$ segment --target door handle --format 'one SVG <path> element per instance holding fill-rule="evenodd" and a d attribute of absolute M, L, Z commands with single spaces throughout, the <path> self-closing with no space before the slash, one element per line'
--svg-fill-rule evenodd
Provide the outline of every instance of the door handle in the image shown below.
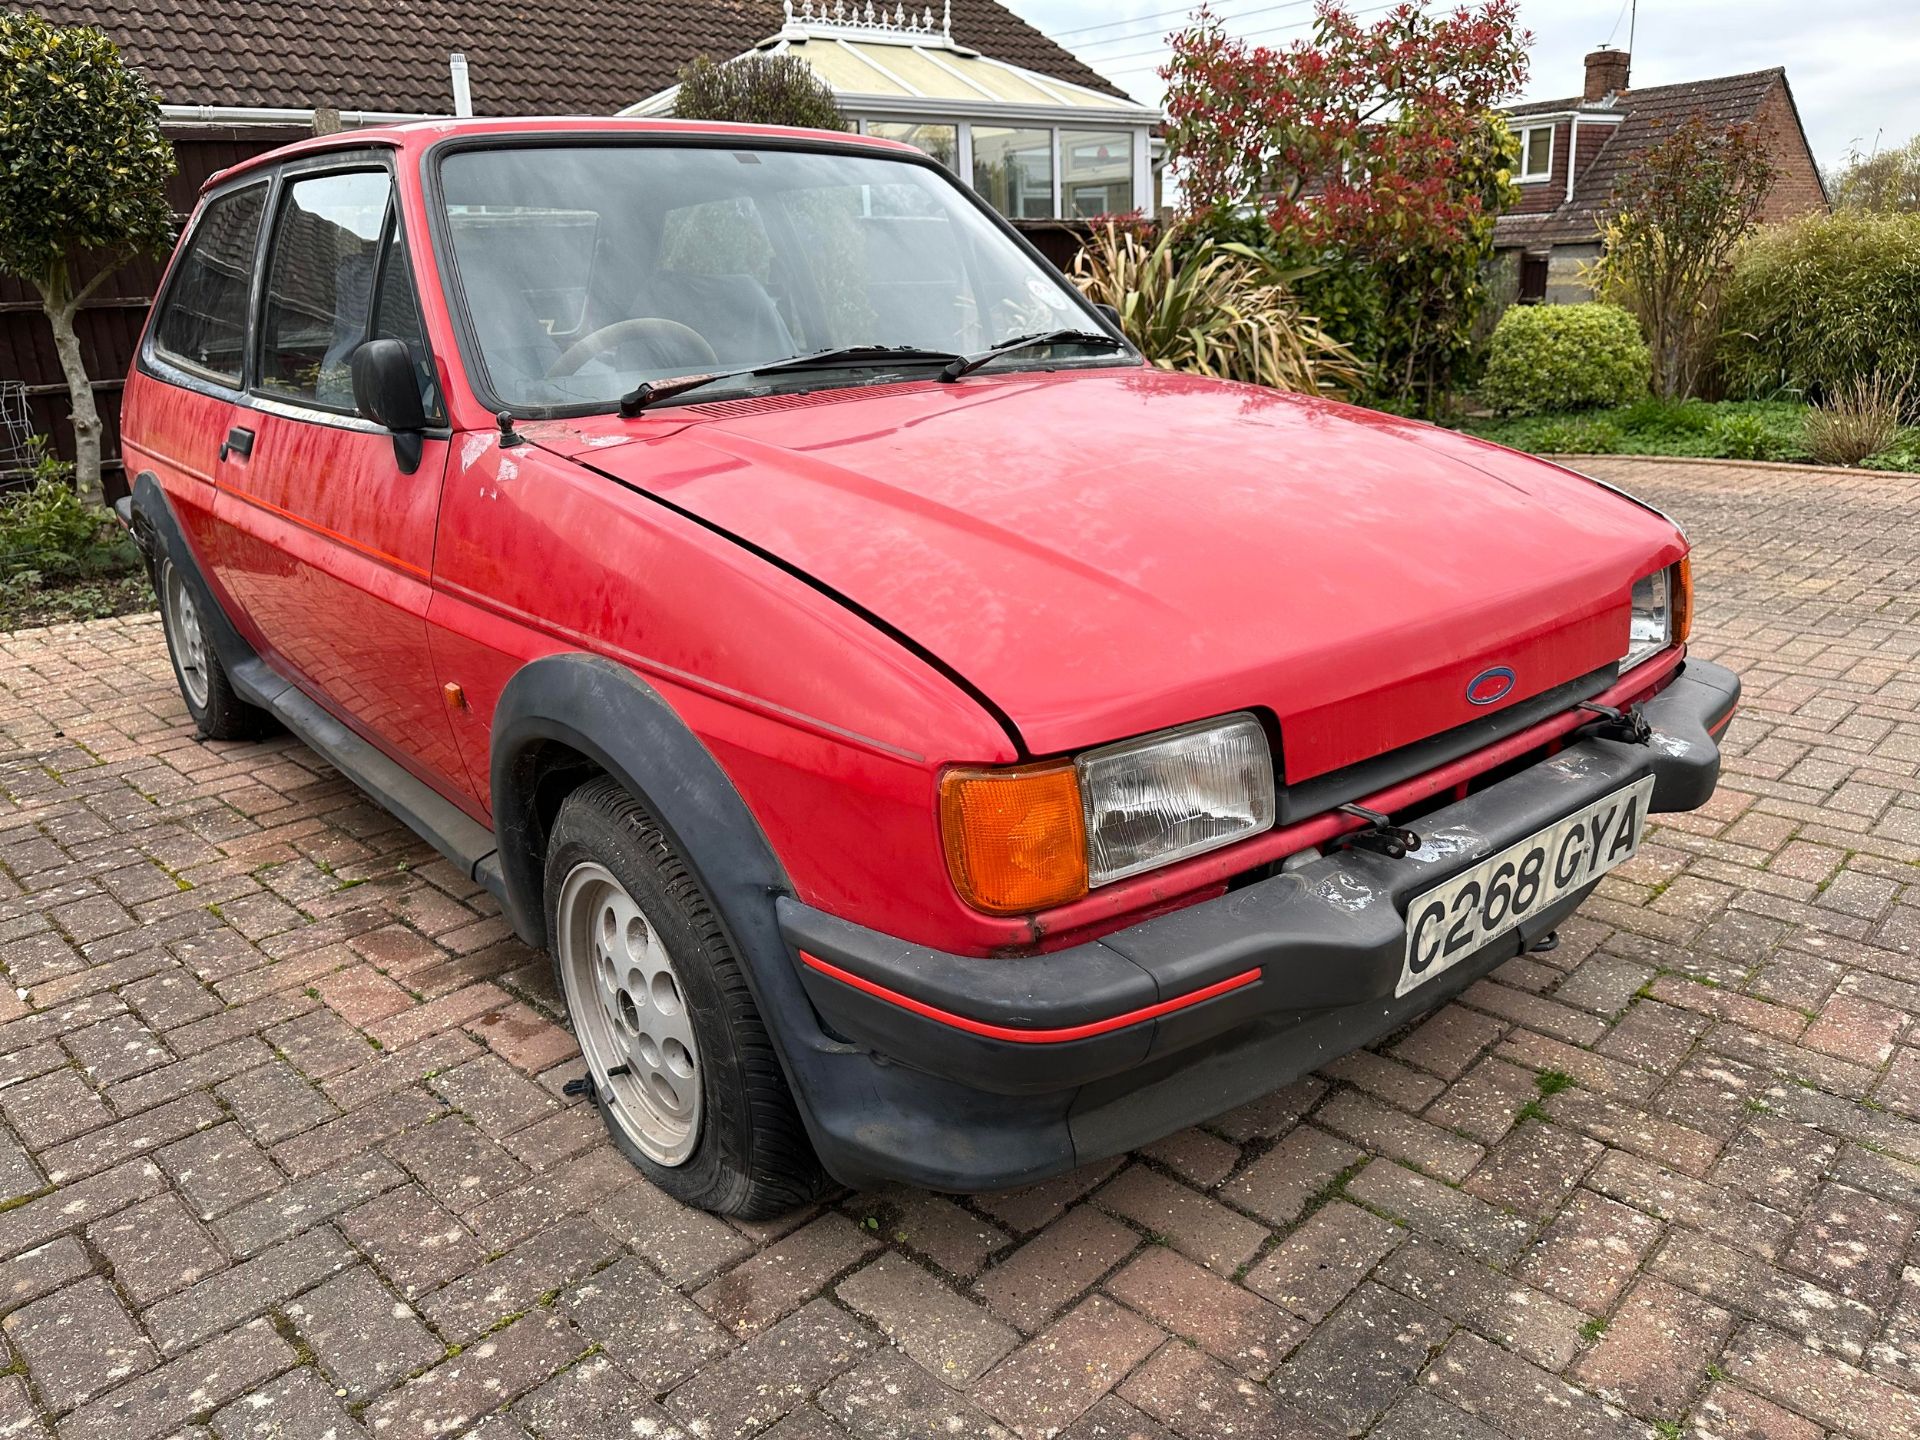
<path fill-rule="evenodd" d="M 236 426 L 230 429 L 219 450 L 219 458 L 223 461 L 236 454 L 242 457 L 250 457 L 255 437 L 251 429 Z"/>

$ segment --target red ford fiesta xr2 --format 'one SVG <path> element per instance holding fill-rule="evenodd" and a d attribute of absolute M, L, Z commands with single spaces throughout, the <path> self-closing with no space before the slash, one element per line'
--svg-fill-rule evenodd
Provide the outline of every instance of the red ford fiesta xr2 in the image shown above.
<path fill-rule="evenodd" d="M 521 936 L 552 951 L 598 1104 L 618 1144 L 654 1182 L 693 1204 L 764 1216 L 838 1181 L 983 1190 L 1041 1178 L 1221 1113 L 1408 1022 L 1511 956 L 1544 945 L 1605 872 L 1636 853 L 1648 815 L 1706 801 L 1739 682 L 1688 654 L 1687 543 L 1662 515 L 1570 471 L 1431 428 L 1312 399 L 1156 371 L 978 198 L 917 151 L 852 136 L 706 125 L 570 120 L 437 123 L 316 138 L 213 179 L 181 241 L 125 391 L 126 516 L 149 553 L 180 688 L 202 733 L 230 739 L 285 725 L 490 889 Z"/>

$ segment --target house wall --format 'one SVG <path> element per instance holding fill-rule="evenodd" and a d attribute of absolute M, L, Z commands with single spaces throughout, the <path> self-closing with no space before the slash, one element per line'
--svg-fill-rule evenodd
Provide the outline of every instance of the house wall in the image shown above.
<path fill-rule="evenodd" d="M 1602 251 L 1598 242 L 1578 244 L 1560 244 L 1552 247 L 1549 256 L 1546 304 L 1582 303 L 1593 299 L 1591 289 L 1581 277 L 1582 267 L 1597 261 Z"/>
<path fill-rule="evenodd" d="M 1777 83 L 1766 96 L 1755 116 L 1756 126 L 1765 140 L 1778 173 L 1762 210 L 1763 222 L 1774 223 L 1815 211 L 1830 209 L 1814 159 L 1807 147 L 1786 85 Z"/>

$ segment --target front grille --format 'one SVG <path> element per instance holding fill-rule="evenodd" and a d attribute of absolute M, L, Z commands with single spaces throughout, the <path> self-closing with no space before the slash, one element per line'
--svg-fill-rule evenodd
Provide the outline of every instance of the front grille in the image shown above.
<path fill-rule="evenodd" d="M 1448 730 L 1317 777 L 1278 787 L 1277 823 L 1282 826 L 1295 823 L 1417 777 L 1528 728 L 1608 689 L 1618 677 L 1619 665 L 1610 664 L 1543 693 Z"/>

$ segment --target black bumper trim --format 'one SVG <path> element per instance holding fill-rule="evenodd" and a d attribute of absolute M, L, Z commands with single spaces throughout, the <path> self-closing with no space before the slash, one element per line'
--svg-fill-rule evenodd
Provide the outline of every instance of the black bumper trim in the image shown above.
<path fill-rule="evenodd" d="M 1156 1005 L 1257 967 L 1261 978 L 1196 1004 L 1085 1038 L 1042 1044 L 1008 1041 L 940 1022 L 801 965 L 802 984 L 827 1029 L 870 1057 L 868 1104 L 859 1117 L 818 1114 L 823 1157 L 843 1180 L 894 1179 L 964 1189 L 1016 1183 L 1142 1143 L 1272 1089 L 1426 1011 L 1558 925 L 1586 896 L 1577 891 L 1426 986 L 1395 1000 L 1408 900 L 1487 855 L 1646 775 L 1654 776 L 1653 812 L 1693 809 L 1706 801 L 1718 779 L 1718 736 L 1738 701 L 1739 679 L 1721 667 L 1690 660 L 1643 708 L 1655 734 L 1647 746 L 1590 737 L 1470 797 L 1421 818 L 1422 848 L 1401 861 L 1354 849 L 1056 953 L 1005 960 L 955 956 L 865 930 L 783 897 L 780 925 L 790 944 L 878 986 L 989 1025 L 1036 1029 L 1070 1027 Z"/>

